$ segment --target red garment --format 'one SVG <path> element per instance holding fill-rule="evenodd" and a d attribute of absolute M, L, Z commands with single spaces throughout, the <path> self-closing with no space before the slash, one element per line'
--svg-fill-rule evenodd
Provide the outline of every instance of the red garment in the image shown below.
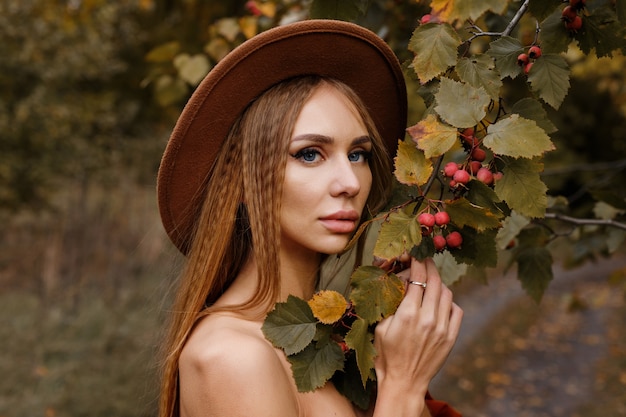
<path fill-rule="evenodd" d="M 461 417 L 461 414 L 446 403 L 445 402 L 433 399 L 429 392 L 427 392 L 426 397 L 426 405 L 431 413 L 432 417 Z"/>

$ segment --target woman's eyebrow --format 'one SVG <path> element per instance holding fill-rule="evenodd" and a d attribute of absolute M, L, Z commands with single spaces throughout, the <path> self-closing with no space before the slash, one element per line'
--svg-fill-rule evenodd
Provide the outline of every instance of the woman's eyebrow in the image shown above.
<path fill-rule="evenodd" d="M 352 145 L 360 145 L 372 142 L 372 140 L 370 136 L 365 135 L 356 138 L 352 141 Z"/>
<path fill-rule="evenodd" d="M 292 138 L 292 142 L 301 141 L 308 141 L 316 143 L 325 144 L 331 144 L 335 141 L 333 138 L 325 135 L 317 134 L 302 134 Z M 366 135 L 355 138 L 352 142 L 352 145 L 359 145 L 372 142 L 370 136 Z"/>

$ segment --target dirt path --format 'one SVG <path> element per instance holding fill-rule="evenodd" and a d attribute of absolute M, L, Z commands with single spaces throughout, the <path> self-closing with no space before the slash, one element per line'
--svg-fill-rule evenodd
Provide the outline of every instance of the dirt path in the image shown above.
<path fill-rule="evenodd" d="M 539 307 L 530 302 L 513 275 L 492 279 L 489 285 L 474 287 L 455 297 L 465 312 L 462 332 L 445 368 L 433 384 L 432 391 L 437 396 L 450 401 L 466 416 L 496 416 L 543 417 L 575 416 L 579 407 L 589 402 L 590 392 L 597 388 L 596 364 L 608 354 L 610 347 L 607 338 L 609 317 L 625 303 L 621 291 L 607 284 L 607 276 L 615 270 L 626 267 L 626 258 L 604 260 L 569 271 L 555 268 L 555 277 Z M 626 410 L 619 410 L 615 415 L 626 415 Z"/>

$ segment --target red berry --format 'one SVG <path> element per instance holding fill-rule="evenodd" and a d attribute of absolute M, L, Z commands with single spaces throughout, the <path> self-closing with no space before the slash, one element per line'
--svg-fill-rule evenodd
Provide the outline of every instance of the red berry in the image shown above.
<path fill-rule="evenodd" d="M 577 15 L 571 22 L 567 22 L 566 25 L 566 29 L 570 31 L 571 32 L 576 32 L 582 28 L 582 19 L 581 17 Z"/>
<path fill-rule="evenodd" d="M 524 67 L 524 73 L 527 75 L 531 69 L 533 65 L 533 62 L 528 62 Z"/>
<path fill-rule="evenodd" d="M 253 0 L 251 0 L 246 2 L 245 6 L 249 11 L 252 15 L 257 16 L 261 16 L 262 14 L 262 12 L 258 7 L 255 1 Z"/>
<path fill-rule="evenodd" d="M 418 217 L 418 222 L 423 226 L 429 227 L 433 227 L 435 224 L 435 217 L 433 214 L 426 212 L 422 212 Z"/>
<path fill-rule="evenodd" d="M 452 248 L 456 248 L 460 247 L 463 241 L 462 235 L 457 231 L 454 231 L 447 235 L 445 239 L 446 239 L 446 243 L 448 247 Z"/>
<path fill-rule="evenodd" d="M 494 180 L 494 176 L 492 172 L 487 168 L 482 167 L 484 168 L 479 169 L 476 175 L 477 179 L 487 185 L 491 185 L 492 184 Z"/>
<path fill-rule="evenodd" d="M 467 184 L 470 180 L 470 175 L 467 171 L 463 170 L 459 170 L 453 175 L 453 180 L 457 183 L 463 184 Z"/>
<path fill-rule="evenodd" d="M 470 127 L 465 129 L 461 132 L 461 138 L 469 145 L 473 147 L 477 144 L 477 140 L 475 136 L 474 135 L 475 131 L 474 128 Z"/>
<path fill-rule="evenodd" d="M 433 241 L 436 251 L 442 251 L 446 246 L 446 239 L 441 235 L 435 235 L 437 236 L 433 236 Z"/>
<path fill-rule="evenodd" d="M 458 164 L 454 162 L 448 162 L 444 167 L 443 171 L 445 176 L 451 178 L 458 169 Z"/>
<path fill-rule="evenodd" d="M 534 45 L 530 47 L 529 52 L 528 54 L 531 59 L 535 59 L 539 58 L 542 54 L 541 48 L 537 45 Z"/>
<path fill-rule="evenodd" d="M 481 162 L 477 161 L 470 161 L 467 168 L 468 168 L 468 172 L 474 175 L 477 173 L 482 166 Z"/>
<path fill-rule="evenodd" d="M 497 181 L 503 178 L 503 173 L 498 171 L 493 174 L 494 181 Z"/>
<path fill-rule="evenodd" d="M 337 342 L 341 348 L 343 353 L 345 354 L 349 352 L 350 350 L 350 349 L 345 341 L 344 341 Z"/>
<path fill-rule="evenodd" d="M 450 217 L 448 213 L 444 211 L 439 211 L 434 215 L 435 223 L 438 226 L 443 226 L 447 225 L 450 221 Z"/>
<path fill-rule="evenodd" d="M 527 54 L 523 53 L 519 55 L 518 56 L 517 61 L 518 65 L 522 67 L 526 65 L 529 61 L 529 57 Z"/>
<path fill-rule="evenodd" d="M 563 9 L 562 14 L 562 20 L 567 23 L 571 22 L 577 17 L 577 13 L 575 9 L 571 6 L 567 6 Z"/>
<path fill-rule="evenodd" d="M 471 158 L 476 161 L 483 162 L 486 158 L 486 151 L 481 148 L 477 147 L 471 151 Z"/>
<path fill-rule="evenodd" d="M 433 17 L 429 14 L 426 14 L 422 16 L 420 20 L 420 23 L 423 24 L 429 23 L 431 21 L 431 17 Z"/>
<path fill-rule="evenodd" d="M 457 182 L 455 180 L 451 180 L 449 183 L 449 185 L 451 188 L 455 188 L 457 186 Z"/>
<path fill-rule="evenodd" d="M 461 134 L 464 136 L 473 136 L 475 132 L 475 130 L 473 127 L 469 127 L 464 129 Z"/>

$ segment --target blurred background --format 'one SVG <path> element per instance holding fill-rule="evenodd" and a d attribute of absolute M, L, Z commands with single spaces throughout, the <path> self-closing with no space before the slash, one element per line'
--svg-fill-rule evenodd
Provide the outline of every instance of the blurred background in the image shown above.
<path fill-rule="evenodd" d="M 182 260 L 163 233 L 155 202 L 155 178 L 162 151 L 181 108 L 198 82 L 223 55 L 245 39 L 268 27 L 307 17 L 309 2 L 302 0 L 250 1 L 174 0 L 0 0 L 0 374 L 0 417 L 152 416 L 156 413 L 158 344 L 172 286 Z M 568 236 L 569 244 L 556 247 L 555 279 L 539 306 L 522 292 L 513 272 L 498 268 L 477 279 L 465 278 L 454 288 L 459 304 L 466 310 L 464 330 L 444 372 L 436 379 L 432 392 L 469 416 L 626 416 L 625 245 L 609 256 L 594 248 L 605 248 L 602 235 Z M 552 137 L 559 149 L 548 156 L 544 180 L 555 194 L 566 196 L 582 217 L 592 210 L 589 194 L 598 187 L 623 192 L 626 164 L 626 94 L 623 56 L 593 60 L 573 51 L 567 55 L 572 67 L 571 91 L 561 109 L 550 116 L 560 130 Z M 405 46 L 420 17 L 430 9 L 417 1 L 371 1 L 368 13 L 358 22 L 383 34 L 402 60 L 410 58 Z M 416 123 L 423 108 L 412 88 L 411 122 Z M 519 79 L 507 87 L 514 92 Z"/>

